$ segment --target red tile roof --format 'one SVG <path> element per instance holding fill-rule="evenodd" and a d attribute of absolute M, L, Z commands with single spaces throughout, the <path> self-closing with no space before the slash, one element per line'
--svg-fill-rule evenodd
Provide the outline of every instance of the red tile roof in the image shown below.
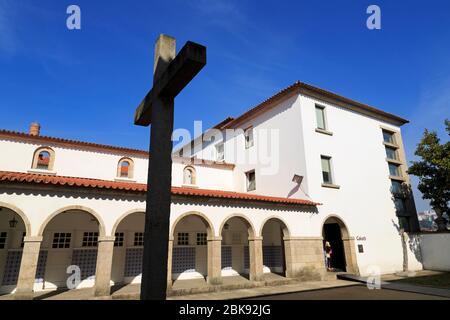
<path fill-rule="evenodd" d="M 96 179 L 49 175 L 14 172 L 0 171 L 0 183 L 21 183 L 40 184 L 75 187 L 84 188 L 103 189 L 136 192 L 147 192 L 147 184 L 134 183 L 117 181 L 111 181 Z M 179 187 L 172 187 L 172 195 L 199 197 L 231 199 L 271 203 L 275 203 L 291 205 L 300 205 L 315 206 L 321 204 L 308 200 L 267 196 L 252 194 L 227 191 L 202 189 Z"/>
<path fill-rule="evenodd" d="M 3 137 L 17 139 L 24 139 L 27 141 L 35 142 L 39 144 L 54 143 L 68 147 L 79 146 L 79 147 L 101 151 L 117 152 L 121 154 L 125 153 L 129 155 L 138 156 L 148 157 L 149 153 L 147 151 L 123 147 L 114 146 L 81 141 L 65 139 L 61 138 L 45 136 L 37 135 L 31 135 L 27 133 L 12 131 L 1 129 L 0 132 L 0 137 Z"/>
<path fill-rule="evenodd" d="M 255 116 L 265 112 L 276 104 L 274 103 L 298 93 L 303 93 L 308 94 L 312 93 L 321 97 L 325 97 L 334 101 L 336 101 L 347 108 L 352 109 L 358 112 L 369 115 L 392 121 L 401 125 L 408 123 L 409 121 L 398 116 L 359 102 L 320 88 L 298 81 L 295 82 L 295 83 L 281 90 L 272 96 L 268 98 L 256 106 L 247 111 L 236 118 L 228 118 L 224 120 L 221 128 L 232 128 Z"/>

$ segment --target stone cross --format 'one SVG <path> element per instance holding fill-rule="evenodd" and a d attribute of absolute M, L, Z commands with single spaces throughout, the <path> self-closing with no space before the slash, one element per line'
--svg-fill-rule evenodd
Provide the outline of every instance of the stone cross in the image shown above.
<path fill-rule="evenodd" d="M 141 286 L 141 300 L 162 300 L 166 298 L 167 284 L 168 262 L 169 233 L 170 219 L 172 160 L 171 156 L 173 147 L 171 138 L 173 129 L 174 109 L 174 99 L 181 91 L 196 75 L 206 64 L 206 47 L 189 41 L 185 45 L 176 56 L 176 40 L 166 35 L 159 35 L 155 47 L 153 87 L 145 97 L 136 110 L 134 121 L 135 125 L 147 126 L 151 124 L 150 150 L 148 176 L 148 187 L 146 205 L 143 263 Z"/>

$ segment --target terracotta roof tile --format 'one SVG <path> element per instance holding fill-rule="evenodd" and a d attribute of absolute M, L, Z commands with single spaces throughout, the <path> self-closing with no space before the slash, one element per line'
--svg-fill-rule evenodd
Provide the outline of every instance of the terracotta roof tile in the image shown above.
<path fill-rule="evenodd" d="M 124 182 L 85 178 L 61 176 L 55 176 L 38 174 L 15 172 L 0 171 L 0 183 L 27 183 L 77 187 L 82 188 L 107 189 L 112 190 L 135 192 L 147 192 L 147 184 Z M 308 200 L 267 196 L 219 190 L 199 189 L 183 187 L 172 187 L 172 195 L 199 197 L 204 197 L 256 201 L 270 203 L 275 203 L 291 205 L 300 205 L 315 206 L 321 204 Z"/>
<path fill-rule="evenodd" d="M 141 156 L 148 157 L 149 153 L 147 151 L 123 147 L 114 146 L 74 140 L 65 139 L 56 137 L 43 136 L 39 135 L 31 135 L 27 133 L 13 131 L 1 129 L 0 132 L 0 137 L 17 138 L 21 139 L 25 139 L 28 141 L 34 141 L 40 144 L 51 143 L 55 143 L 67 146 L 76 146 L 99 150 L 116 152 L 125 153 L 136 156 Z"/>
<path fill-rule="evenodd" d="M 325 97 L 331 98 L 344 104 L 345 105 L 350 105 L 355 106 L 358 111 L 362 113 L 368 113 L 381 116 L 381 117 L 403 124 L 408 123 L 409 121 L 396 115 L 387 112 L 337 94 L 299 81 L 296 82 L 281 90 L 272 96 L 264 100 L 264 101 L 235 118 L 227 118 L 221 128 L 231 128 L 257 115 L 266 111 L 268 107 L 274 106 L 274 103 L 292 94 L 299 93 L 303 90 L 308 90 Z"/>

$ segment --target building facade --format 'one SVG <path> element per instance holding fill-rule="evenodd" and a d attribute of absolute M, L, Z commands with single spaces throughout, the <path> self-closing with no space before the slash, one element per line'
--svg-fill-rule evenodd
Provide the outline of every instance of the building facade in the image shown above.
<path fill-rule="evenodd" d="M 328 241 L 333 248 L 331 270 L 363 274 L 401 272 L 405 258 L 399 230 L 403 229 L 411 234 L 419 230 L 412 196 L 407 192 L 409 183 L 400 127 L 408 121 L 399 117 L 304 83 L 297 82 L 237 118 L 228 118 L 196 139 L 175 150 L 173 159 L 171 221 L 168 268 L 168 284 L 185 279 L 202 278 L 210 284 L 220 284 L 226 276 L 245 275 L 252 281 L 262 281 L 267 273 L 276 273 L 291 278 L 307 275 L 316 278 L 325 278 L 324 242 Z M 72 280 L 75 287 L 94 287 L 96 296 L 108 295 L 112 284 L 139 283 L 142 266 L 148 152 L 144 151 L 43 136 L 38 125 L 34 123 L 27 134 L 0 130 L 0 292 L 26 297 L 38 290 L 52 290 L 70 285 Z M 409 270 L 421 270 L 420 253 L 412 244 L 411 236 L 407 256 Z M 74 268 L 81 272 L 81 282 L 74 282 L 72 275 Z"/>

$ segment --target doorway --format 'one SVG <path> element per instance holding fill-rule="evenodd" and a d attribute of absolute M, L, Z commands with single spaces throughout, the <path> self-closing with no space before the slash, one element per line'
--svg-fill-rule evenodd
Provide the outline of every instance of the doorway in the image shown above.
<path fill-rule="evenodd" d="M 346 272 L 346 265 L 345 254 L 340 225 L 337 223 L 325 223 L 323 227 L 324 248 L 326 241 L 330 243 L 332 251 L 331 257 L 331 261 L 330 265 L 334 272 Z"/>

